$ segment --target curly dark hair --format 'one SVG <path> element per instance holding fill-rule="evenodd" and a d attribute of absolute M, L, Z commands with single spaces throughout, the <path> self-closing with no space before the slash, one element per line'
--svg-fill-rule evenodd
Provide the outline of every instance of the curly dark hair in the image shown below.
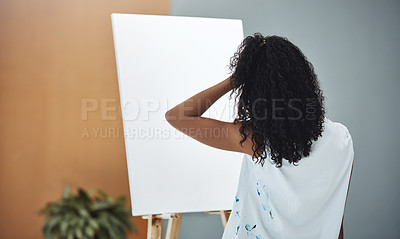
<path fill-rule="evenodd" d="M 251 130 L 251 137 L 253 153 L 252 157 L 263 166 L 267 156 L 266 151 L 270 154 L 272 162 L 277 167 L 281 167 L 283 158 L 297 166 L 301 158 L 309 156 L 312 144 L 312 140 L 316 141 L 322 134 L 325 111 L 324 106 L 324 99 L 313 65 L 309 62 L 300 49 L 284 37 L 276 36 L 264 36 L 258 32 L 245 38 L 234 55 L 230 60 L 229 68 L 232 74 L 230 80 L 233 90 L 229 96 L 236 92 L 235 102 L 237 106 L 238 114 L 234 121 L 235 124 L 241 122 L 240 133 L 242 137 L 241 144 L 248 138 Z"/>

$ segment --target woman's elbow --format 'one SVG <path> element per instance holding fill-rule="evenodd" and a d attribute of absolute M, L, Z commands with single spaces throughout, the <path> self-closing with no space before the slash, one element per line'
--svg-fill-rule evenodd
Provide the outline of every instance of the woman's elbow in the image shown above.
<path fill-rule="evenodd" d="M 176 121 L 177 118 L 175 113 L 173 111 L 169 110 L 167 112 L 166 111 L 164 116 L 168 123 L 172 124 L 173 121 Z"/>

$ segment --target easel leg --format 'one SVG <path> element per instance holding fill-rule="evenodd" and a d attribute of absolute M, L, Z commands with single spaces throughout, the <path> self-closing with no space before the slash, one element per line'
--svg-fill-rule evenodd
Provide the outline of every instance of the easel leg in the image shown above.
<path fill-rule="evenodd" d="M 174 213 L 173 215 L 172 213 L 170 220 L 169 218 L 166 234 L 166 239 L 178 239 L 179 237 L 179 233 L 182 217 L 182 213 Z"/>
<path fill-rule="evenodd" d="M 220 214 L 223 226 L 224 230 L 226 226 L 229 219 L 230 213 L 231 215 L 231 210 L 222 210 L 220 211 L 205 211 L 205 213 L 212 214 Z"/>
<path fill-rule="evenodd" d="M 148 219 L 148 226 L 147 239 L 162 239 L 163 225 L 163 219 L 159 217 L 156 215 L 149 215 L 145 217 L 142 217 Z"/>
<path fill-rule="evenodd" d="M 225 210 L 227 211 L 220 211 L 221 218 L 224 229 L 225 229 L 227 223 L 229 218 L 230 214 L 231 211 Z"/>

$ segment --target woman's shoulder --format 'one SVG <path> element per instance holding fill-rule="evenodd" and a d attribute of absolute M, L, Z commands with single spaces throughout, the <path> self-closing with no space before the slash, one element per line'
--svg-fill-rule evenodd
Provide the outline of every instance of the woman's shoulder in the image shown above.
<path fill-rule="evenodd" d="M 334 121 L 326 117 L 325 118 L 326 126 L 328 126 L 328 125 L 336 132 L 344 136 L 351 136 L 348 128 L 347 127 L 347 126 L 340 122 Z"/>
<path fill-rule="evenodd" d="M 325 132 L 329 143 L 329 147 L 332 148 L 333 145 L 337 145 L 338 149 L 346 151 L 351 150 L 353 151 L 353 142 L 352 137 L 348 128 L 345 124 L 338 122 L 333 121 L 327 118 L 326 119 L 326 123 L 325 130 L 328 132 Z"/>

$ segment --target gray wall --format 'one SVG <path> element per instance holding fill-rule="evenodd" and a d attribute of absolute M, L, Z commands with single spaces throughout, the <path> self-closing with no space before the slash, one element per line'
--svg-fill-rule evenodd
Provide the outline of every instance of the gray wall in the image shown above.
<path fill-rule="evenodd" d="M 293 0 L 289 1 L 251 0 L 172 0 L 171 15 L 243 19 L 245 35 L 250 35 L 257 31 L 269 35 L 277 35 L 284 36 L 300 47 L 315 67 L 327 100 L 327 116 L 334 121 L 339 121 L 346 125 L 352 134 L 355 150 L 355 164 L 345 211 L 344 228 L 346 238 L 400 238 L 400 188 L 398 184 L 400 180 L 400 135 L 398 98 L 396 94 L 400 89 L 400 1 L 343 1 Z M 184 214 L 181 230 L 181 239 L 212 238 L 219 238 L 223 232 L 220 217 L 199 213 Z"/>

